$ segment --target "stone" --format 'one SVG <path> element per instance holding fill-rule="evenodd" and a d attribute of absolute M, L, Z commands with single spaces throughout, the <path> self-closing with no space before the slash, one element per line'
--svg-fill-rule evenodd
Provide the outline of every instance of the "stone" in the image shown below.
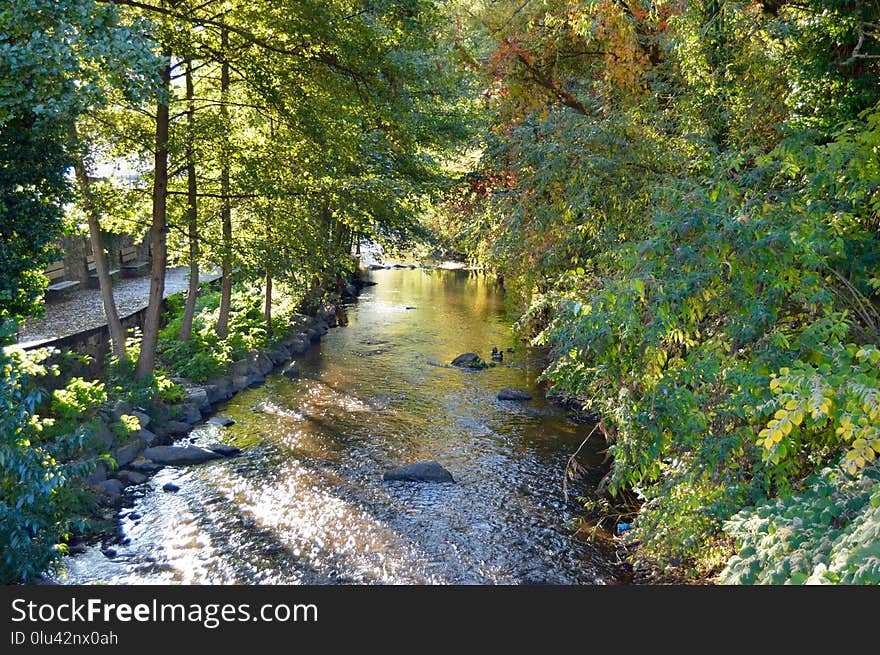
<path fill-rule="evenodd" d="M 265 382 L 265 375 L 261 374 L 254 373 L 247 376 L 246 381 L 246 387 L 248 388 L 257 387 Z"/>
<path fill-rule="evenodd" d="M 497 395 L 498 400 L 521 401 L 531 400 L 532 396 L 528 391 L 508 387 L 501 389 Z"/>
<path fill-rule="evenodd" d="M 210 408 L 210 403 L 208 399 L 208 395 L 206 390 L 199 387 L 188 389 L 184 397 L 184 404 L 191 404 L 196 406 L 199 410 L 204 411 Z"/>
<path fill-rule="evenodd" d="M 271 360 L 274 366 L 280 365 L 282 363 L 290 357 L 290 353 L 288 349 L 279 344 L 279 345 L 266 353 L 267 357 Z"/>
<path fill-rule="evenodd" d="M 291 342 L 290 346 L 290 350 L 292 354 L 303 354 L 308 350 L 309 344 L 307 339 L 296 338 Z"/>
<path fill-rule="evenodd" d="M 316 341 L 320 340 L 321 336 L 318 331 L 314 328 L 307 328 L 306 332 L 310 341 Z"/>
<path fill-rule="evenodd" d="M 179 491 L 180 487 L 172 482 L 168 482 L 163 485 L 162 490 L 168 492 L 175 492 Z"/>
<path fill-rule="evenodd" d="M 103 482 L 107 479 L 107 470 L 103 462 L 97 462 L 93 471 L 90 475 L 86 477 L 84 481 L 89 485 L 96 486 Z"/>
<path fill-rule="evenodd" d="M 170 420 L 157 428 L 155 433 L 161 437 L 172 437 L 181 436 L 188 433 L 191 428 L 191 424 L 180 421 Z"/>
<path fill-rule="evenodd" d="M 146 429 L 142 429 L 134 433 L 135 437 L 142 439 L 147 446 L 153 445 L 158 442 L 159 438 L 156 434 Z"/>
<path fill-rule="evenodd" d="M 141 514 L 137 512 L 132 512 L 126 517 L 133 521 L 136 521 L 142 518 Z"/>
<path fill-rule="evenodd" d="M 196 404 L 188 403 L 184 403 L 177 406 L 178 408 L 178 419 L 183 422 L 194 424 L 200 421 L 202 417 L 200 409 Z"/>
<path fill-rule="evenodd" d="M 196 464 L 219 458 L 220 455 L 210 450 L 194 446 L 156 446 L 144 450 L 144 457 L 158 464 L 173 465 L 177 465 Z"/>
<path fill-rule="evenodd" d="M 114 421 L 118 421 L 122 415 L 132 415 L 133 410 L 130 404 L 123 400 L 117 400 L 114 404 L 111 412 L 111 416 Z"/>
<path fill-rule="evenodd" d="M 118 467 L 123 467 L 129 464 L 145 449 L 147 443 L 138 437 L 133 437 L 129 443 L 113 451 L 112 455 Z"/>
<path fill-rule="evenodd" d="M 262 353 L 252 355 L 251 362 L 249 369 L 249 373 L 252 374 L 265 375 L 272 371 L 274 365 L 269 357 Z"/>
<path fill-rule="evenodd" d="M 283 371 L 283 375 L 291 379 L 295 379 L 300 377 L 300 372 L 298 364 L 295 362 L 291 362 Z"/>
<path fill-rule="evenodd" d="M 141 429 L 144 429 L 148 427 L 152 419 L 146 413 L 135 410 L 131 412 L 130 416 L 131 415 L 138 419 L 139 424 Z"/>
<path fill-rule="evenodd" d="M 404 481 L 419 482 L 450 483 L 454 482 L 451 473 L 434 460 L 418 462 L 388 471 L 383 474 L 383 481 Z"/>
<path fill-rule="evenodd" d="M 475 353 L 468 352 L 470 353 L 464 353 L 455 358 L 451 363 L 454 366 L 465 368 L 480 369 L 490 366 L 485 362 Z"/>
<path fill-rule="evenodd" d="M 108 502 L 108 504 L 115 505 L 121 503 L 121 496 L 124 485 L 120 480 L 114 479 L 108 479 L 96 485 L 97 488 L 101 494 Z"/>
<path fill-rule="evenodd" d="M 250 367 L 250 363 L 246 358 L 232 363 L 229 367 L 229 374 L 233 379 L 238 376 L 245 376 L 249 373 Z"/>
<path fill-rule="evenodd" d="M 155 463 L 150 460 L 143 457 L 138 457 L 127 466 L 128 469 L 142 473 L 153 473 L 161 469 L 163 467 Z"/>
<path fill-rule="evenodd" d="M 233 386 L 231 377 L 227 376 L 217 376 L 209 379 L 205 387 L 208 394 L 209 400 L 212 404 L 225 401 L 232 397 L 233 393 Z"/>
<path fill-rule="evenodd" d="M 227 457 L 237 455 L 241 453 L 241 449 L 237 447 L 224 444 L 212 443 L 207 446 L 208 449 L 222 456 Z"/>
<path fill-rule="evenodd" d="M 228 427 L 235 424 L 235 422 L 233 419 L 225 417 L 211 417 L 207 422 L 208 424 L 217 426 L 222 427 Z"/>
<path fill-rule="evenodd" d="M 236 393 L 245 389 L 248 387 L 248 379 L 246 375 L 237 375 L 232 378 L 233 389 Z"/>
<path fill-rule="evenodd" d="M 115 436 L 110 428 L 102 421 L 98 421 L 93 432 L 95 443 L 99 450 L 106 450 L 113 447 L 115 440 Z"/>
<path fill-rule="evenodd" d="M 148 480 L 147 476 L 140 472 L 129 470 L 122 470 L 117 472 L 115 477 L 119 480 L 126 486 L 142 484 Z"/>

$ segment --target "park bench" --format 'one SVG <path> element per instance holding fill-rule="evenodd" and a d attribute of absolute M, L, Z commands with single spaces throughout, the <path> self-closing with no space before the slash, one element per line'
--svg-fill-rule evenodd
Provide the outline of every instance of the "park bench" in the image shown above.
<path fill-rule="evenodd" d="M 79 281 L 73 280 L 65 280 L 66 274 L 66 267 L 63 260 L 58 260 L 50 264 L 44 271 L 44 275 L 48 278 L 49 282 L 47 289 L 48 294 L 60 294 L 66 291 L 71 290 L 79 285 Z"/>
<path fill-rule="evenodd" d="M 98 278 L 95 259 L 93 254 L 87 256 L 86 261 L 87 270 L 89 277 L 89 284 L 90 288 L 99 288 L 100 284 Z M 112 280 L 117 280 L 120 273 L 120 269 L 109 269 L 109 275 Z"/>
<path fill-rule="evenodd" d="M 145 272 L 149 267 L 149 262 L 145 261 L 138 261 L 138 248 L 134 246 L 121 249 L 120 258 L 124 277 L 135 277 Z"/>

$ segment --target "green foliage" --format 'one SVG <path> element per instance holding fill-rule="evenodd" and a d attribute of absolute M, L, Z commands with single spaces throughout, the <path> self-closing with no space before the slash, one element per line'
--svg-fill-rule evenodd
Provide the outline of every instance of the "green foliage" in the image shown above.
<path fill-rule="evenodd" d="M 614 459 L 607 489 L 635 491 L 642 502 L 634 533 L 648 559 L 715 566 L 725 541 L 722 525 L 744 507 L 788 495 L 819 468 L 840 460 L 856 476 L 877 457 L 880 314 L 876 308 L 880 245 L 878 148 L 880 43 L 869 25 L 877 19 L 878 7 L 826 0 L 791 3 L 660 3 L 571 2 L 561 0 L 523 7 L 515 1 L 478 5 L 463 13 L 484 23 L 489 38 L 479 42 L 490 101 L 479 160 L 449 203 L 448 232 L 473 260 L 504 273 L 506 289 L 521 303 L 521 332 L 552 348 L 554 362 L 543 374 L 554 391 L 577 399 L 599 416 Z"/>
<path fill-rule="evenodd" d="M 32 376 L 47 373 L 42 363 L 48 353 L 27 354 L 10 346 L 0 351 L 0 478 L 0 581 L 6 584 L 28 581 L 50 568 L 58 565 L 64 548 L 63 544 L 77 520 L 67 511 L 77 501 L 69 483 L 76 476 L 87 474 L 92 465 L 88 461 L 72 459 L 80 452 L 87 435 L 83 429 L 45 439 L 41 433 L 43 425 L 36 411 L 45 395 L 31 384 Z"/>
<path fill-rule="evenodd" d="M 858 478 L 851 477 L 841 467 L 825 468 L 809 481 L 804 492 L 767 501 L 738 513 L 725 523 L 724 529 L 737 543 L 737 553 L 728 562 L 719 579 L 725 584 L 880 584 L 880 468 L 871 464 Z"/>

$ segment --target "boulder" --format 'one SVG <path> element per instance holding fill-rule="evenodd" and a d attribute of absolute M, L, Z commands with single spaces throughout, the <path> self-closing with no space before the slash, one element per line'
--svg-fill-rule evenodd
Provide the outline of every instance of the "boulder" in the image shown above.
<path fill-rule="evenodd" d="M 199 410 L 204 411 L 208 410 L 210 408 L 210 404 L 207 391 L 200 387 L 195 387 L 187 390 L 184 397 L 184 404 L 190 404 L 196 406 Z"/>
<path fill-rule="evenodd" d="M 245 389 L 248 387 L 248 379 L 246 375 L 237 375 L 232 378 L 233 389 L 236 393 Z"/>
<path fill-rule="evenodd" d="M 115 477 L 122 482 L 125 486 L 129 486 L 141 484 L 147 481 L 147 476 L 140 472 L 129 470 L 122 470 L 117 472 Z"/>
<path fill-rule="evenodd" d="M 418 462 L 388 471 L 383 474 L 383 481 L 406 481 L 417 482 L 450 483 L 454 482 L 451 473 L 434 460 Z"/>
<path fill-rule="evenodd" d="M 138 457 L 127 466 L 128 469 L 142 473 L 150 474 L 159 470 L 163 467 L 155 463 L 150 460 L 143 457 Z"/>
<path fill-rule="evenodd" d="M 180 487 L 172 482 L 168 482 L 163 485 L 162 490 L 168 492 L 175 492 L 179 491 Z"/>
<path fill-rule="evenodd" d="M 215 425 L 221 427 L 228 427 L 236 423 L 233 419 L 225 417 L 212 417 L 206 422 L 211 425 Z"/>
<path fill-rule="evenodd" d="M 228 370 L 229 374 L 233 379 L 238 376 L 247 376 L 250 370 L 250 362 L 246 359 L 242 359 L 230 364 Z"/>
<path fill-rule="evenodd" d="M 486 368 L 490 365 L 485 362 L 475 353 L 470 352 L 468 353 L 464 353 L 455 358 L 451 363 L 454 366 L 463 368 L 480 369 Z"/>
<path fill-rule="evenodd" d="M 307 334 L 310 341 L 316 341 L 320 340 L 321 336 L 317 329 L 311 327 L 306 330 L 306 334 Z"/>
<path fill-rule="evenodd" d="M 251 388 L 259 386 L 264 383 L 266 378 L 265 375 L 261 374 L 254 373 L 247 376 L 246 379 L 246 387 Z"/>
<path fill-rule="evenodd" d="M 524 390 L 513 388 L 502 388 L 497 395 L 498 400 L 521 401 L 530 400 L 532 397 L 530 393 Z"/>
<path fill-rule="evenodd" d="M 96 463 L 95 468 L 91 474 L 85 478 L 85 482 L 90 485 L 96 486 L 103 482 L 107 479 L 107 470 L 104 463 L 100 461 Z"/>
<path fill-rule="evenodd" d="M 241 449 L 237 447 L 229 445 L 216 443 L 212 443 L 207 446 L 208 449 L 220 455 L 227 457 L 237 455 L 241 453 Z"/>
<path fill-rule="evenodd" d="M 210 450 L 194 446 L 158 446 L 145 449 L 143 456 L 156 464 L 171 465 L 178 465 L 195 464 L 219 458 L 220 455 Z"/>
<path fill-rule="evenodd" d="M 102 497 L 102 499 L 107 505 L 117 506 L 121 505 L 122 501 L 121 493 L 124 487 L 123 483 L 119 480 L 115 479 L 109 479 L 111 480 L 106 480 L 96 485 L 97 488 Z"/>
<path fill-rule="evenodd" d="M 290 353 L 287 348 L 279 344 L 279 345 L 266 353 L 267 357 L 271 360 L 274 366 L 280 365 L 290 357 Z"/>
<path fill-rule="evenodd" d="M 129 403 L 123 400 L 117 400 L 113 406 L 111 413 L 111 416 L 114 421 L 118 421 L 122 415 L 132 415 L 133 409 Z"/>
<path fill-rule="evenodd" d="M 300 372 L 298 364 L 295 362 L 291 362 L 283 371 L 283 375 L 291 379 L 295 379 L 300 377 Z"/>
<path fill-rule="evenodd" d="M 233 396 L 233 385 L 231 377 L 227 376 L 218 376 L 209 379 L 205 387 L 209 397 L 209 401 L 213 404 L 227 400 Z"/>
<path fill-rule="evenodd" d="M 291 354 L 302 354 L 307 351 L 309 346 L 308 339 L 296 338 L 290 342 L 290 348 Z"/>
<path fill-rule="evenodd" d="M 99 450 L 105 450 L 109 449 L 114 445 L 115 437 L 113 433 L 108 426 L 102 421 L 100 420 L 96 422 L 96 426 L 93 432 L 96 446 L 98 446 Z"/>
<path fill-rule="evenodd" d="M 156 434 L 161 438 L 181 436 L 188 433 L 191 428 L 191 424 L 180 421 L 170 420 L 156 428 Z"/>
<path fill-rule="evenodd" d="M 141 429 L 147 428 L 150 424 L 151 420 L 150 416 L 143 412 L 135 410 L 131 412 L 130 416 L 131 415 L 138 419 L 139 425 Z"/>
<path fill-rule="evenodd" d="M 199 406 L 193 403 L 184 403 L 177 406 L 178 408 L 178 419 L 183 422 L 188 423 L 192 425 L 200 421 L 202 417 Z"/>
<path fill-rule="evenodd" d="M 113 451 L 112 455 L 118 467 L 124 467 L 133 461 L 146 447 L 146 442 L 138 437 L 133 437 L 129 443 Z"/>
<path fill-rule="evenodd" d="M 147 446 L 156 445 L 160 438 L 154 433 L 150 431 L 145 429 L 141 429 L 132 434 L 134 436 L 144 441 Z"/>

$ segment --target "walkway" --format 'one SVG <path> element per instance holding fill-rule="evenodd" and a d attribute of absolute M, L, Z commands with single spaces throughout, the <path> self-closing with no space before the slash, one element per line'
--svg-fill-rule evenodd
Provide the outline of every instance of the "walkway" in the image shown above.
<path fill-rule="evenodd" d="M 22 324 L 19 336 L 19 346 L 29 346 L 63 337 L 107 324 L 99 289 L 83 289 L 69 292 L 61 298 L 51 300 L 46 303 L 44 316 L 29 320 Z M 114 283 L 114 295 L 120 317 L 126 317 L 147 306 L 150 282 L 150 275 L 120 280 Z M 165 286 L 165 297 L 186 290 L 188 285 L 188 267 L 167 268 Z M 211 282 L 221 276 L 217 273 L 201 275 L 200 282 Z"/>

